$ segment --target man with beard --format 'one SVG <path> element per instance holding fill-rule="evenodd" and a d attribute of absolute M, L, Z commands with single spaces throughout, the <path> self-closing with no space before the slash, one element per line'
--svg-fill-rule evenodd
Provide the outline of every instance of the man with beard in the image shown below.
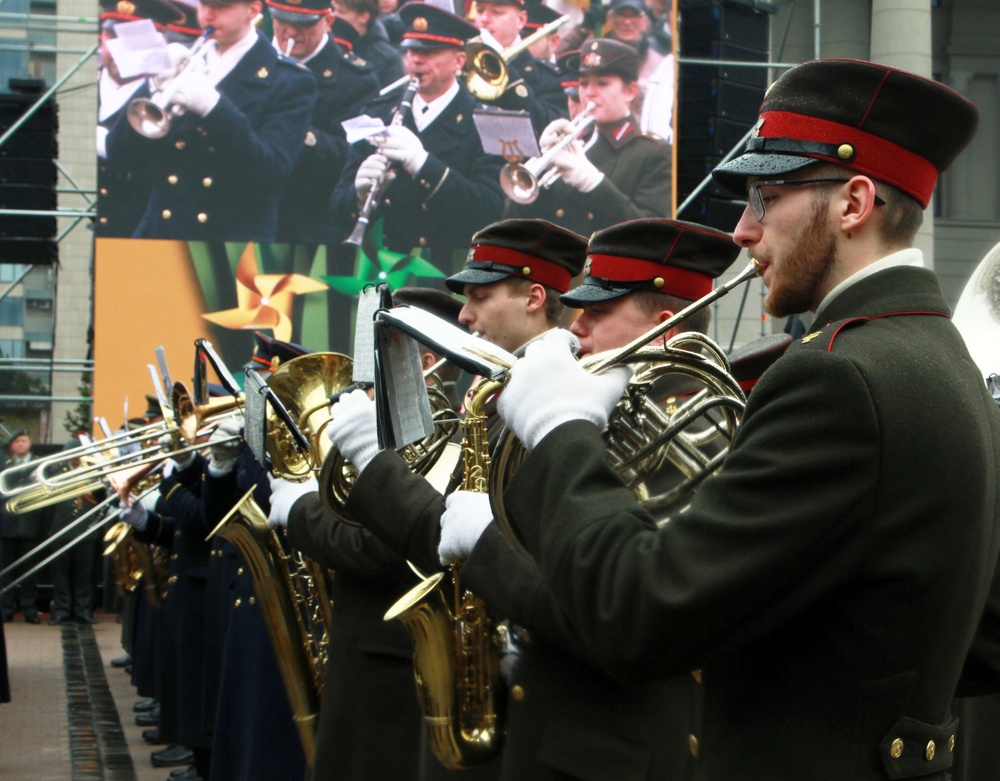
<path fill-rule="evenodd" d="M 958 332 L 935 279 L 911 244 L 938 177 L 974 136 L 978 111 L 964 97 L 932 81 L 875 63 L 820 59 L 791 68 L 770 88 L 746 152 L 713 172 L 726 187 L 747 193 L 749 203 L 733 235 L 761 267 L 770 315 L 815 311 L 813 328 L 763 374 L 750 397 L 741 426 L 721 471 L 703 481 L 689 507 L 657 527 L 608 464 L 601 433 L 629 372 L 588 374 L 575 364 L 563 333 L 538 341 L 514 367 L 498 405 L 506 424 L 530 451 L 502 495 L 514 529 L 539 564 L 547 585 L 593 655 L 619 677 L 655 679 L 700 666 L 706 699 L 699 753 L 705 775 L 714 781 L 806 778 L 816 781 L 949 777 L 957 724 L 949 712 L 954 693 L 982 693 L 1000 686 L 1000 596 L 990 593 L 1000 545 L 1000 414 Z"/>

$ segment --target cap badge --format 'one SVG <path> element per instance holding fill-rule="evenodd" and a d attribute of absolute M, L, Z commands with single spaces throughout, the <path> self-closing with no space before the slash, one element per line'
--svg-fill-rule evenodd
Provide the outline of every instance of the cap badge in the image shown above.
<path fill-rule="evenodd" d="M 426 18 L 422 17 L 416 17 L 413 21 L 413 29 L 418 32 L 425 32 L 428 28 L 428 22 Z"/>
<path fill-rule="evenodd" d="M 257 72 L 257 77 L 260 79 L 264 79 L 268 77 L 269 73 L 267 67 L 261 67 Z"/>
<path fill-rule="evenodd" d="M 583 66 L 587 68 L 593 68 L 600 67 L 602 60 L 601 55 L 595 51 L 591 51 L 586 54 L 583 59 Z"/>
<path fill-rule="evenodd" d="M 134 3 L 127 0 L 119 0 L 116 7 L 118 12 L 127 15 L 133 15 L 135 11 L 136 7 Z"/>
<path fill-rule="evenodd" d="M 524 266 L 521 271 L 522 271 L 523 276 L 527 277 L 531 275 L 532 270 L 530 266 Z"/>

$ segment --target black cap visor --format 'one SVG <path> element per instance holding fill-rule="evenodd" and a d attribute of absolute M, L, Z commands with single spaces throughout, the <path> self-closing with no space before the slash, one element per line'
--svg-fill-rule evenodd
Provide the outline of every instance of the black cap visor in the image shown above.
<path fill-rule="evenodd" d="M 796 171 L 819 161 L 813 158 L 799 156 L 748 152 L 714 169 L 712 175 L 716 182 L 733 193 L 745 197 L 747 193 L 747 181 L 749 177 L 771 177 Z"/>
<path fill-rule="evenodd" d="M 511 278 L 511 275 L 503 272 L 468 268 L 446 279 L 445 284 L 448 289 L 455 293 L 462 294 L 465 285 L 480 285 L 491 284 L 506 279 Z"/>
<path fill-rule="evenodd" d="M 612 300 L 633 292 L 639 288 L 625 287 L 614 287 L 609 280 L 599 279 L 588 277 L 582 284 L 560 296 L 560 302 L 567 306 L 574 308 L 582 308 L 587 305 L 596 302 Z"/>

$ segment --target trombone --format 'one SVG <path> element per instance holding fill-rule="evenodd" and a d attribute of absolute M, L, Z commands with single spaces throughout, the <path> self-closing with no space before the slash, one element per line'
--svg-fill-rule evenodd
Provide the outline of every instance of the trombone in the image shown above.
<path fill-rule="evenodd" d="M 507 88 L 510 80 L 508 63 L 537 42 L 557 31 L 569 19 L 569 15 L 564 15 L 542 27 L 499 52 L 478 38 L 470 40 L 466 45 L 465 51 L 467 58 L 465 69 L 466 85 L 469 91 L 481 101 L 489 102 L 498 99 Z"/>
<path fill-rule="evenodd" d="M 509 162 L 500 170 L 500 184 L 506 195 L 513 201 L 520 204 L 530 204 L 536 200 L 541 190 L 550 187 L 562 174 L 552 163 L 558 153 L 582 136 L 587 129 L 596 121 L 594 114 L 595 106 L 594 102 L 588 102 L 566 128 L 563 137 L 546 152 L 523 163 Z"/>

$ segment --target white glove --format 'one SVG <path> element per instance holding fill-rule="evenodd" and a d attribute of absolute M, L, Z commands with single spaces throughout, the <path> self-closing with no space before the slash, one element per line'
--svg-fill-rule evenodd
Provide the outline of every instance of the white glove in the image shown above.
<path fill-rule="evenodd" d="M 539 147 L 543 153 L 547 152 L 555 145 L 563 139 L 571 124 L 569 119 L 560 118 L 551 122 L 544 130 L 539 139 Z"/>
<path fill-rule="evenodd" d="M 378 144 L 380 152 L 391 161 L 400 163 L 406 172 L 413 176 L 421 169 L 428 157 L 428 153 L 425 149 L 419 137 L 412 131 L 402 125 L 388 126 L 383 139 Z"/>
<path fill-rule="evenodd" d="M 196 454 L 194 450 L 166 459 L 163 472 L 163 477 L 168 477 L 175 471 L 181 471 L 189 467 L 193 462 Z M 176 438 L 170 433 L 159 436 L 158 443 L 161 449 L 165 452 L 170 452 L 186 446 L 181 438 Z"/>
<path fill-rule="evenodd" d="M 241 443 L 238 438 L 242 433 L 244 422 L 244 417 L 242 411 L 224 417 L 209 437 L 208 443 L 210 450 L 210 457 L 208 467 L 209 473 L 215 477 L 220 477 L 230 472 L 234 468 Z"/>
<path fill-rule="evenodd" d="M 375 181 L 380 180 L 389 167 L 388 159 L 380 153 L 375 153 L 362 161 L 355 176 L 354 184 L 359 205 L 363 204 Z M 390 181 L 394 175 L 390 170 Z"/>
<path fill-rule="evenodd" d="M 119 516 L 121 520 L 127 523 L 140 532 L 144 531 L 148 522 L 148 514 L 146 509 L 141 501 L 134 501 L 129 505 L 123 498 L 119 504 Z"/>
<path fill-rule="evenodd" d="M 375 403 L 370 399 L 364 390 L 357 389 L 343 396 L 331 407 L 332 419 L 326 429 L 327 435 L 343 456 L 353 464 L 360 474 L 379 451 L 378 444 Z"/>
<path fill-rule="evenodd" d="M 441 527 L 441 536 L 438 550 L 440 562 L 445 565 L 461 561 L 468 558 L 483 532 L 493 519 L 488 493 L 459 490 L 446 496 L 446 508 L 440 519 Z"/>
<path fill-rule="evenodd" d="M 617 366 L 598 375 L 588 373 L 572 355 L 579 344 L 573 335 L 562 329 L 555 329 L 527 346 L 524 357 L 516 362 L 511 371 L 509 383 L 500 395 L 497 408 L 508 427 L 528 449 L 533 449 L 549 433 L 562 423 L 574 420 L 589 420 L 602 430 L 606 428 L 609 417 L 630 379 L 632 371 L 629 366 Z"/>
<path fill-rule="evenodd" d="M 269 474 L 271 492 L 270 499 L 270 510 L 267 520 L 267 524 L 270 529 L 287 526 L 289 514 L 296 501 L 303 496 L 310 493 L 316 493 L 319 489 L 318 482 L 314 476 L 302 482 L 295 482 Z"/>
<path fill-rule="evenodd" d="M 200 116 L 205 116 L 215 107 L 220 98 L 220 94 L 216 88 L 207 81 L 203 73 L 192 71 L 185 71 L 172 86 L 171 97 L 171 102 L 176 104 Z"/>
<path fill-rule="evenodd" d="M 595 189 L 604 178 L 604 174 L 588 159 L 579 140 L 575 140 L 554 155 L 552 162 L 560 171 L 562 180 L 568 185 L 583 193 L 588 193 Z"/>

